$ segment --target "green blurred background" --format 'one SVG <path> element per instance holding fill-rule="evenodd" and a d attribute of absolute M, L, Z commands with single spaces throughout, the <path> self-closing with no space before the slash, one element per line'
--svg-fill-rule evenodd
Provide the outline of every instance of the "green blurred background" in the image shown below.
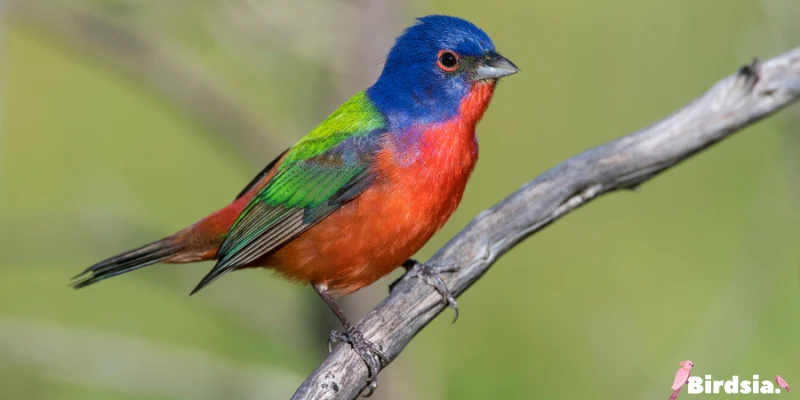
<path fill-rule="evenodd" d="M 754 56 L 768 57 L 800 45 L 799 3 L 792 0 L 740 1 L 720 0 L 488 1 L 246 0 L 7 0 L 3 11 L 0 160 L 0 399 L 286 399 L 326 354 L 326 333 L 337 325 L 311 289 L 281 281 L 264 270 L 233 273 L 193 298 L 186 295 L 211 264 L 152 267 L 78 292 L 67 289 L 68 278 L 99 259 L 169 234 L 229 202 L 259 169 L 347 98 L 375 81 L 392 40 L 417 16 L 440 12 L 470 19 L 489 33 L 500 50 L 523 70 L 502 82 L 479 130 L 482 156 L 458 213 L 418 256 L 425 259 L 476 215 L 543 171 L 575 153 L 647 125 L 677 109 Z M 679 360 L 693 359 L 696 374 L 719 378 L 781 375 L 791 384 L 800 385 L 800 224 L 800 135 L 800 110 L 796 106 L 747 130 L 631 192 L 604 197 L 520 244 L 459 299 L 463 316 L 452 326 L 449 312 L 430 325 L 380 377 L 377 399 L 637 399 L 666 398 Z M 382 299 L 396 274 L 344 300 L 351 318 L 358 319 Z"/>

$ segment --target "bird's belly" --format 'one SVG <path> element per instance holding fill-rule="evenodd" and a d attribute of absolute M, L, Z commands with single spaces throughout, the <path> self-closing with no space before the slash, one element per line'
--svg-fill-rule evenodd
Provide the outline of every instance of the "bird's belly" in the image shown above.
<path fill-rule="evenodd" d="M 391 272 L 420 249 L 444 224 L 454 211 L 461 199 L 467 179 L 453 179 L 448 182 L 427 182 L 406 174 L 402 179 L 383 179 L 271 255 L 266 263 L 281 274 L 292 280 L 326 284 L 335 295 L 347 294 L 369 285 Z M 430 181 L 436 177 L 426 176 Z"/>

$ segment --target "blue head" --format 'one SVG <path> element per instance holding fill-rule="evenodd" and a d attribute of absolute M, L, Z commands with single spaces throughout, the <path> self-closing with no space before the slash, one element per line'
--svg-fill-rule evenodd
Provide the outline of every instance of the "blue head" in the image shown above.
<path fill-rule="evenodd" d="M 377 82 L 367 90 L 367 95 L 386 116 L 392 128 L 401 129 L 413 125 L 446 121 L 454 117 L 457 113 L 462 100 L 468 95 L 473 85 L 479 82 L 492 81 L 519 71 L 514 64 L 496 53 L 494 45 L 488 35 L 475 25 L 465 20 L 450 16 L 432 15 L 420 18 L 416 24 L 410 27 L 397 40 L 387 57 L 383 71 Z"/>

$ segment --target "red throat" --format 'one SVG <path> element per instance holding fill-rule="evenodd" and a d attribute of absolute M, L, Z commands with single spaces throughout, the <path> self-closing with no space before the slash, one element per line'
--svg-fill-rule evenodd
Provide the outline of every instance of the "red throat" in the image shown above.
<path fill-rule="evenodd" d="M 459 113 L 461 119 L 468 123 L 472 123 L 473 127 L 480 121 L 489 105 L 493 96 L 494 90 L 496 86 L 496 81 L 480 81 L 473 84 L 467 96 L 461 103 Z"/>

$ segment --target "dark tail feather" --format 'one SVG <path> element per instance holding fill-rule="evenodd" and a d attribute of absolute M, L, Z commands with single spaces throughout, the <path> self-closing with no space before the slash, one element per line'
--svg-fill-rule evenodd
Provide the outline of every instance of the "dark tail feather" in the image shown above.
<path fill-rule="evenodd" d="M 76 289 L 82 288 L 102 280 L 154 264 L 167 260 L 181 250 L 182 246 L 178 245 L 172 237 L 167 238 L 154 242 L 133 250 L 128 251 L 102 261 L 90 267 L 81 273 L 72 278 L 74 281 L 69 285 Z"/>

